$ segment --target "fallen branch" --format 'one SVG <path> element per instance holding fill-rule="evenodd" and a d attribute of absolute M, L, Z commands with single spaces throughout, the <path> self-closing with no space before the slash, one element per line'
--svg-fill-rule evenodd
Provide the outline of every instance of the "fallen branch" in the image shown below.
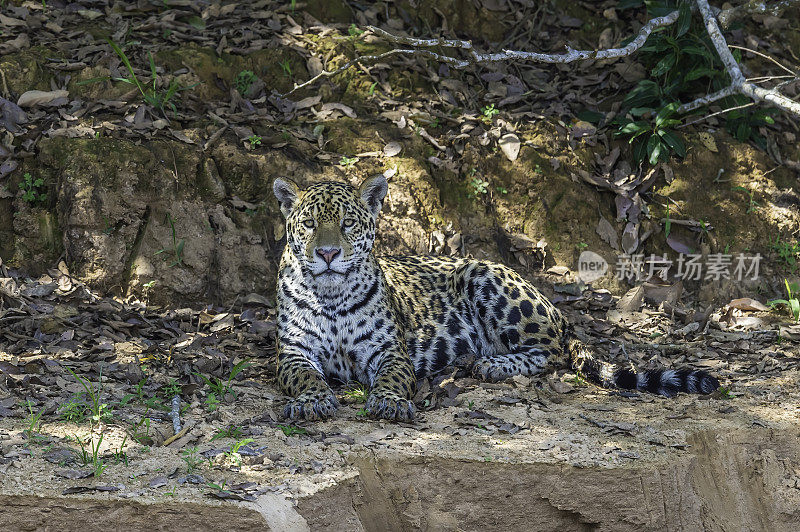
<path fill-rule="evenodd" d="M 704 22 L 708 34 L 731 80 L 731 84 L 727 87 L 712 94 L 701 97 L 678 108 L 678 113 L 686 113 L 713 102 L 735 94 L 741 94 L 749 97 L 758 102 L 765 101 L 787 112 L 800 116 L 800 103 L 789 98 L 774 89 L 765 89 L 747 81 L 731 52 L 718 23 L 712 12 L 707 0 L 695 0 Z"/>
<path fill-rule="evenodd" d="M 631 55 L 643 46 L 653 31 L 674 24 L 680 15 L 677 10 L 664 16 L 651 19 L 640 30 L 635 38 L 624 47 L 599 50 L 575 50 L 567 45 L 565 53 L 555 54 L 509 50 L 492 53 L 477 52 L 469 40 L 437 38 L 433 39 L 422 39 L 393 34 L 373 26 L 367 26 L 370 32 L 388 42 L 404 46 L 380 54 L 357 57 L 333 71 L 323 71 L 289 91 L 286 95 L 312 84 L 321 78 L 328 78 L 340 73 L 358 63 L 373 63 L 393 55 L 420 55 L 458 68 L 505 61 L 523 61 L 553 64 L 562 64 L 585 60 L 617 59 Z M 707 0 L 695 0 L 696 7 L 701 14 L 708 34 L 731 80 L 731 85 L 714 93 L 703 96 L 680 106 L 677 110 L 681 115 L 724 98 L 737 94 L 745 95 L 757 102 L 766 102 L 787 112 L 800 116 L 800 103 L 780 93 L 777 89 L 785 83 L 771 89 L 766 89 L 746 80 L 733 55 Z M 800 0 L 782 0 L 769 4 L 752 1 L 733 9 L 750 12 L 778 13 L 794 4 L 800 4 Z M 456 49 L 466 54 L 468 58 L 460 58 L 426 49 L 434 47 Z M 798 80 L 795 73 L 767 56 L 795 77 L 789 82 Z M 751 52 L 764 56 L 760 52 Z"/>
<path fill-rule="evenodd" d="M 545 54 L 537 52 L 529 52 L 513 50 L 504 50 L 498 53 L 480 53 L 476 51 L 470 41 L 460 40 L 434 39 L 419 39 L 391 34 L 379 28 L 371 26 L 367 27 L 375 34 L 390 42 L 418 47 L 437 47 L 456 48 L 466 51 L 470 56 L 470 60 L 460 60 L 445 56 L 441 60 L 459 68 L 463 68 L 471 64 L 482 64 L 512 60 L 519 60 L 543 63 L 558 64 L 568 63 L 583 60 L 592 60 L 615 59 L 632 55 L 636 51 L 643 46 L 649 36 L 654 30 L 671 25 L 677 21 L 679 14 L 677 10 L 662 17 L 651 19 L 640 30 L 635 38 L 624 47 L 601 50 L 575 50 L 568 46 L 566 53 L 558 54 Z"/>
<path fill-rule="evenodd" d="M 173 431 L 176 436 L 181 433 L 180 408 L 180 395 L 174 395 L 171 402 L 171 407 L 170 416 L 172 420 L 173 426 Z"/>
<path fill-rule="evenodd" d="M 330 78 L 348 69 L 358 63 L 374 63 L 394 55 L 417 55 L 436 60 L 462 70 L 471 64 L 481 64 L 511 60 L 521 60 L 545 63 L 566 63 L 589 59 L 595 60 L 614 59 L 629 56 L 643 46 L 649 36 L 654 30 L 674 24 L 678 18 L 680 12 L 676 10 L 668 15 L 650 20 L 640 30 L 635 38 L 626 47 L 601 50 L 574 50 L 568 46 L 565 54 L 548 54 L 510 50 L 504 50 L 498 53 L 477 53 L 470 41 L 445 39 L 419 39 L 395 35 L 373 26 L 367 26 L 371 32 L 387 41 L 397 44 L 402 44 L 414 47 L 395 49 L 380 54 L 356 57 L 333 71 L 323 71 L 285 93 L 283 97 L 310 85 L 322 78 Z M 461 59 L 424 49 L 431 47 L 455 48 L 469 52 L 470 60 Z"/>

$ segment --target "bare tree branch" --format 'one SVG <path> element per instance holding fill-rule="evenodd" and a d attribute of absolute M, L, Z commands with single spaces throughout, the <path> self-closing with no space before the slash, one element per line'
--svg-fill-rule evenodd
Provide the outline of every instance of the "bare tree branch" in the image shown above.
<path fill-rule="evenodd" d="M 667 15 L 650 20 L 642 27 L 635 38 L 624 47 L 601 50 L 574 50 L 568 46 L 565 54 L 548 54 L 511 50 L 504 50 L 498 53 L 480 53 L 476 51 L 470 41 L 460 40 L 434 39 L 418 39 L 409 37 L 394 35 L 379 28 L 370 26 L 369 29 L 377 35 L 390 42 L 418 47 L 433 47 L 437 46 L 465 50 L 469 55 L 471 60 L 462 60 L 456 65 L 463 68 L 471 64 L 481 64 L 513 60 L 518 60 L 552 64 L 557 63 L 567 63 L 590 59 L 594 60 L 613 59 L 629 56 L 642 47 L 651 33 L 656 29 L 670 25 L 676 22 L 680 12 L 676 10 Z"/>
<path fill-rule="evenodd" d="M 749 97 L 758 102 L 765 101 L 787 112 L 800 116 L 800 103 L 789 98 L 774 89 L 765 89 L 747 81 L 731 52 L 718 23 L 714 16 L 707 0 L 694 0 L 702 16 L 708 34 L 731 80 L 730 86 L 715 93 L 701 97 L 678 108 L 678 113 L 685 113 L 717 100 L 736 94 L 741 94 Z"/>
<path fill-rule="evenodd" d="M 310 85 L 322 78 L 330 78 L 348 69 L 357 63 L 373 63 L 394 55 L 419 55 L 442 62 L 459 69 L 465 68 L 471 64 L 480 64 L 510 60 L 521 60 L 546 63 L 566 63 L 588 59 L 611 59 L 629 56 L 642 47 L 649 36 L 656 29 L 671 25 L 677 20 L 679 12 L 675 11 L 667 15 L 650 20 L 640 30 L 634 40 L 624 47 L 612 49 L 587 51 L 574 50 L 567 46 L 567 52 L 563 54 L 547 54 L 509 50 L 505 50 L 499 53 L 477 53 L 470 41 L 443 39 L 419 39 L 395 35 L 373 26 L 367 27 L 371 32 L 389 42 L 406 45 L 414 48 L 393 49 L 380 54 L 356 57 L 333 71 L 323 71 L 285 93 L 284 97 Z M 432 47 L 455 48 L 469 52 L 470 59 L 461 59 L 427 50 L 421 49 Z"/>
<path fill-rule="evenodd" d="M 477 51 L 469 40 L 437 38 L 433 39 L 422 39 L 393 34 L 373 26 L 367 27 L 373 34 L 388 42 L 404 46 L 380 54 L 358 57 L 347 62 L 342 66 L 332 71 L 323 71 L 289 91 L 287 95 L 312 84 L 321 78 L 328 78 L 340 73 L 358 63 L 373 63 L 394 55 L 418 55 L 439 61 L 460 69 L 470 66 L 505 61 L 524 61 L 554 64 L 561 64 L 584 60 L 617 59 L 631 55 L 643 46 L 654 30 L 674 24 L 680 15 L 677 10 L 663 16 L 652 19 L 643 26 L 633 40 L 624 47 L 599 50 L 577 50 L 567 47 L 566 53 L 550 54 L 505 49 L 500 52 L 482 53 Z M 800 103 L 780 93 L 777 88 L 767 89 L 746 80 L 725 39 L 718 23 L 707 0 L 694 0 L 697 8 L 701 14 L 708 34 L 731 80 L 731 84 L 722 90 L 701 97 L 680 106 L 677 112 L 686 113 L 721 99 L 737 94 L 748 96 L 757 102 L 766 102 L 792 114 L 800 115 Z M 734 9 L 742 9 L 748 12 L 777 13 L 795 4 L 800 4 L 800 0 L 780 0 L 771 3 L 759 2 L 752 0 Z M 460 58 L 426 49 L 435 47 L 455 49 L 463 52 L 467 57 Z M 796 74 L 773 59 L 766 57 L 791 74 Z M 754 50 L 755 54 L 764 55 Z"/>
<path fill-rule="evenodd" d="M 724 98 L 731 96 L 740 92 L 732 85 L 713 93 L 696 99 L 691 102 L 681 105 L 676 111 L 681 114 L 689 112 Z"/>

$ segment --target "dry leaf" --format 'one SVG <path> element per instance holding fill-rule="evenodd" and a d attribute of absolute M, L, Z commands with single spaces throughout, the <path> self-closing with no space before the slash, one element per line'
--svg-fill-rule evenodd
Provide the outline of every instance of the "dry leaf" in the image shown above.
<path fill-rule="evenodd" d="M 740 298 L 732 300 L 728 305 L 732 308 L 735 308 L 740 310 L 755 311 L 769 311 L 769 308 L 760 302 L 751 298 Z"/>
<path fill-rule="evenodd" d="M 622 250 L 626 253 L 630 255 L 634 254 L 639 245 L 639 240 L 638 233 L 639 225 L 632 222 L 629 222 L 624 229 L 621 241 Z"/>
<path fill-rule="evenodd" d="M 613 249 L 618 250 L 619 248 L 618 237 L 614 228 L 605 217 L 601 216 L 600 220 L 596 229 L 596 231 L 603 241 L 609 244 Z"/>
<path fill-rule="evenodd" d="M 44 106 L 54 104 L 52 105 L 58 104 L 57 100 L 64 99 L 64 104 L 69 96 L 69 92 L 65 90 L 45 91 L 32 90 L 24 92 L 18 99 L 17 105 L 21 107 L 32 107 L 38 105 Z"/>

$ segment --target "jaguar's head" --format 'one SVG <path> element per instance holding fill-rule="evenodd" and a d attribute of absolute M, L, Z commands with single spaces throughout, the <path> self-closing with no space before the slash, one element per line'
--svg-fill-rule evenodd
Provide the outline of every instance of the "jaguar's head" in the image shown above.
<path fill-rule="evenodd" d="M 365 180 L 357 189 L 346 183 L 332 182 L 321 182 L 302 190 L 292 181 L 286 178 L 275 179 L 273 189 L 286 220 L 287 245 L 299 262 L 305 273 L 320 281 L 334 283 L 361 264 L 370 255 L 375 237 L 376 220 L 388 187 L 386 179 L 382 176 L 376 176 Z"/>

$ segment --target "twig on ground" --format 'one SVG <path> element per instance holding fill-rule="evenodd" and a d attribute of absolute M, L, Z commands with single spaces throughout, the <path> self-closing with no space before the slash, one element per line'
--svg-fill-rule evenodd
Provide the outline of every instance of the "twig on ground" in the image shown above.
<path fill-rule="evenodd" d="M 190 420 L 184 426 L 181 431 L 166 439 L 161 445 L 165 447 L 176 442 L 182 438 L 188 433 L 190 429 L 192 429 L 195 423 Z"/>
<path fill-rule="evenodd" d="M 180 395 L 175 395 L 172 399 L 170 415 L 173 425 L 173 429 L 175 436 L 181 432 L 180 409 Z"/>

